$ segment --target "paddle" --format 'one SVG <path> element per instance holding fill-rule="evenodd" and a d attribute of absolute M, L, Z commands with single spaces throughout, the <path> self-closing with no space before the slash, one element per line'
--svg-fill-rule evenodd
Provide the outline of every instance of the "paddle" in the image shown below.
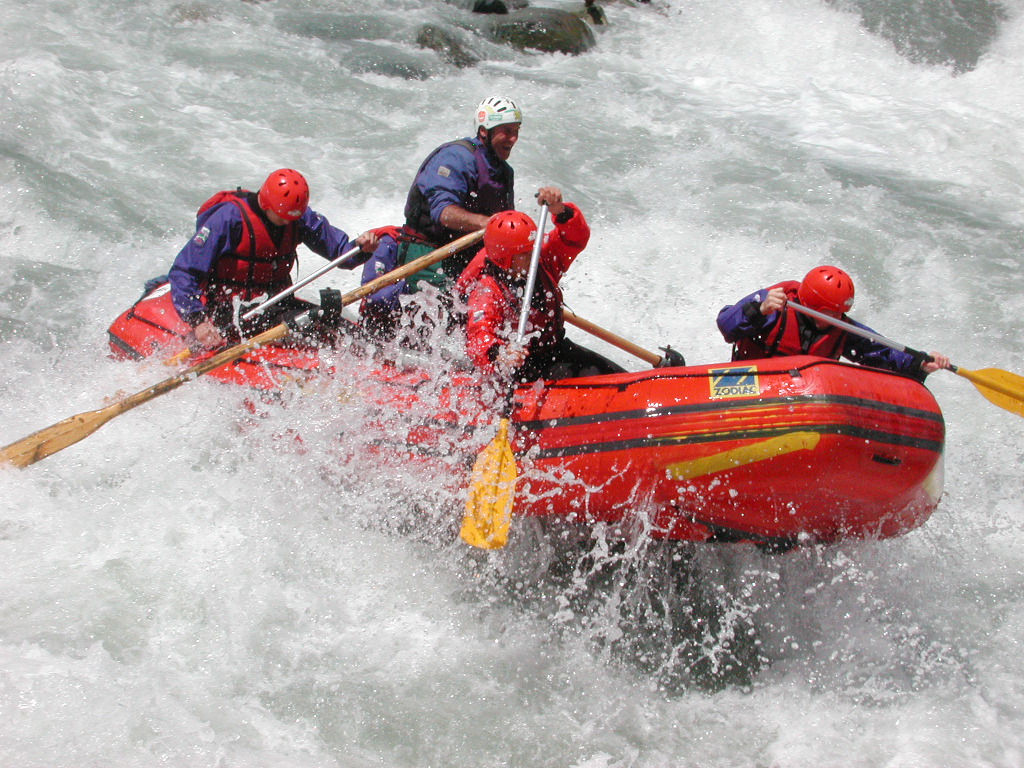
<path fill-rule="evenodd" d="M 509 389 L 504 412 L 501 418 L 497 434 L 486 448 L 479 454 L 472 470 L 471 483 L 465 506 L 465 513 L 460 533 L 463 540 L 473 546 L 485 549 L 497 549 L 507 545 L 514 494 L 518 471 L 508 438 L 509 414 L 516 385 L 514 379 Z M 520 344 L 524 341 L 539 263 L 548 211 L 547 205 L 542 205 L 517 332 L 517 339 Z"/>
<path fill-rule="evenodd" d="M 295 293 L 302 288 L 311 283 L 360 251 L 360 247 L 357 245 L 310 275 L 275 295 L 241 315 L 240 320 L 247 320 Z M 185 349 L 165 361 L 165 365 L 169 366 L 182 364 L 201 348 L 197 346 L 195 350 L 190 347 Z"/>
<path fill-rule="evenodd" d="M 295 293 L 299 290 L 341 264 L 361 250 L 359 246 L 355 246 L 318 270 L 248 311 L 239 318 L 243 320 L 247 320 Z"/>
<path fill-rule="evenodd" d="M 563 307 L 563 314 L 565 321 L 601 339 L 614 346 L 647 362 L 654 367 L 658 367 L 664 357 L 655 354 L 577 315 L 570 310 Z"/>
<path fill-rule="evenodd" d="M 75 415 L 12 443 L 0 450 L 0 462 L 22 467 L 32 464 L 84 439 L 115 417 L 139 405 L 173 390 L 197 377 L 236 360 L 255 348 L 287 337 L 292 330 L 287 323 L 282 323 L 240 344 L 224 350 L 178 374 L 104 408 Z M 481 230 L 462 237 L 374 280 L 342 296 L 342 305 L 351 304 L 365 296 L 398 281 L 479 241 L 484 234 Z M 309 322 L 308 315 L 299 315 L 305 322 Z M 295 323 L 301 324 L 303 320 L 296 319 Z"/>
<path fill-rule="evenodd" d="M 992 368 L 974 371 L 951 365 L 950 370 L 954 373 L 971 381 L 982 395 L 992 403 L 1019 416 L 1024 416 L 1024 377 L 1004 370 Z M 885 337 L 799 304 L 790 300 L 787 304 L 797 311 L 855 334 L 902 352 L 923 357 L 927 360 L 933 360 L 929 355 L 890 340 Z"/>

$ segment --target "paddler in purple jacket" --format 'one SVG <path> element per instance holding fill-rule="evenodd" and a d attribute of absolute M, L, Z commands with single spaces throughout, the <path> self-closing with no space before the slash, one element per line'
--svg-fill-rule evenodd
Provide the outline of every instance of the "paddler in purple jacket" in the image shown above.
<path fill-rule="evenodd" d="M 271 296 L 291 285 L 291 271 L 297 257 L 296 248 L 301 243 L 320 256 L 333 261 L 351 248 L 348 234 L 330 224 L 326 218 L 308 207 L 309 187 L 304 177 L 293 169 L 278 169 L 268 176 L 258 193 L 241 190 L 218 192 L 199 208 L 195 235 L 178 254 L 169 273 L 172 301 L 181 318 L 192 327 L 196 341 L 205 348 L 214 348 L 238 339 L 238 331 L 234 324 L 234 297 L 247 301 L 262 295 Z M 377 234 L 370 230 L 353 241 L 362 250 L 339 266 L 351 269 L 365 262 L 378 244 Z M 296 305 L 297 299 L 289 304 L 283 302 L 274 309 L 285 310 Z"/>
<path fill-rule="evenodd" d="M 362 278 L 364 284 L 467 233 L 483 229 L 493 214 L 514 208 L 514 171 L 507 161 L 518 139 L 523 114 L 513 101 L 504 97 L 490 97 L 480 103 L 474 115 L 475 136 L 442 144 L 423 161 L 409 191 L 405 208 L 405 226 L 382 238 L 379 247 L 364 268 Z M 455 254 L 403 281 L 375 293 L 364 299 L 360 309 L 365 329 L 382 339 L 393 336 L 401 308 L 400 294 L 415 292 L 421 282 L 434 285 L 447 293 L 479 247 Z"/>
<path fill-rule="evenodd" d="M 925 357 L 897 350 L 798 312 L 787 305 L 790 300 L 872 333 L 871 329 L 849 318 L 844 314 L 852 307 L 855 291 L 852 279 L 844 270 L 833 266 L 820 266 L 811 270 L 802 281 L 786 281 L 750 294 L 734 304 L 721 308 L 716 322 L 726 341 L 734 344 L 733 361 L 793 355 L 810 355 L 838 359 L 842 356 L 863 365 L 891 370 L 919 380 L 938 369 L 951 367 L 947 356 L 933 351 L 929 362 Z"/>

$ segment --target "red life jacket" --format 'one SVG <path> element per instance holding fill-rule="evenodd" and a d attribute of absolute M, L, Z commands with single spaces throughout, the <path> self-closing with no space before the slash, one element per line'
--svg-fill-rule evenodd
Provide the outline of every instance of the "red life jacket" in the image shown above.
<path fill-rule="evenodd" d="M 811 355 L 834 359 L 839 359 L 845 344 L 846 332 L 833 326 L 829 326 L 823 330 L 814 329 L 814 335 L 803 334 L 800 314 L 788 306 L 765 335 L 741 339 L 734 347 L 733 360 L 762 359 L 768 357 L 799 355 Z M 788 299 L 796 300 L 800 281 L 786 281 L 769 288 L 783 288 Z"/>
<path fill-rule="evenodd" d="M 273 293 L 291 284 L 290 274 L 296 258 L 296 249 L 300 241 L 297 222 L 289 222 L 283 228 L 279 243 L 273 240 L 263 214 L 250 203 L 253 194 L 240 188 L 234 191 L 221 191 L 211 197 L 197 210 L 197 218 L 216 205 L 227 202 L 237 206 L 242 218 L 242 236 L 235 251 L 221 255 L 216 261 L 209 281 L 208 290 L 212 296 L 218 293 L 229 295 L 239 294 L 246 300 L 265 293 Z"/>
<path fill-rule="evenodd" d="M 487 259 L 481 251 L 461 277 L 458 285 L 470 292 L 465 297 L 468 303 L 467 336 L 466 347 L 470 357 L 477 366 L 488 372 L 492 370 L 491 348 L 516 337 L 521 310 L 521 298 L 518 293 L 522 286 L 512 286 Z M 561 310 L 563 296 L 561 288 L 543 265 L 539 270 L 527 322 L 527 334 L 535 334 L 529 344 L 530 354 L 546 351 L 557 345 L 564 336 L 564 316 Z"/>

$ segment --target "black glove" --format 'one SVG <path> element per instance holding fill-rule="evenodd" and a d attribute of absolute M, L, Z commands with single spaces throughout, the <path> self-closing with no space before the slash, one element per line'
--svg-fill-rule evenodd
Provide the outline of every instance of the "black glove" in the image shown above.
<path fill-rule="evenodd" d="M 682 367 L 686 365 L 684 356 L 679 352 L 673 349 L 669 345 L 664 347 L 660 347 L 664 354 L 661 360 L 655 367 L 659 368 L 676 367 Z"/>
<path fill-rule="evenodd" d="M 912 358 L 911 370 L 907 372 L 908 376 L 923 383 L 928 374 L 923 368 L 924 364 L 928 362 L 933 362 L 934 359 L 927 353 L 917 350 L 906 348 L 906 352 L 910 354 Z"/>

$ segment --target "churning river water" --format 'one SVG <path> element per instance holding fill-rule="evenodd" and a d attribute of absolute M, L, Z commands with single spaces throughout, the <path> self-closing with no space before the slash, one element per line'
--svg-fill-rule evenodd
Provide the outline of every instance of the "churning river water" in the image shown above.
<path fill-rule="evenodd" d="M 25 470 L 0 470 L 0 766 L 386 768 L 607 768 L 1024 766 L 1024 421 L 990 404 L 964 379 L 942 372 L 928 380 L 947 417 L 946 496 L 928 524 L 897 541 L 850 543 L 771 556 L 746 546 L 690 549 L 634 540 L 624 549 L 598 536 L 589 554 L 558 552 L 525 522 L 510 549 L 489 557 L 469 552 L 451 535 L 451 510 L 436 499 L 431 478 L 374 465 L 353 440 L 339 450 L 336 435 L 359 420 L 333 398 L 301 397 L 249 419 L 240 392 L 201 379 L 119 418 L 85 441 Z M 436 0 L 276 0 L 256 4 L 232 0 L 0 0 L 0 444 L 166 376 L 166 371 L 106 359 L 106 328 L 191 236 L 194 209 L 215 190 L 258 184 L 271 168 L 296 167 L 311 181 L 313 206 L 350 233 L 399 221 L 406 191 L 419 160 L 439 142 L 468 135 L 474 107 L 487 94 L 513 97 L 525 113 L 515 165 L 519 208 L 531 212 L 535 188 L 555 183 L 589 215 L 594 239 L 564 282 L 570 308 L 651 350 L 670 342 L 696 364 L 728 358 L 713 321 L 719 308 L 750 291 L 831 262 L 857 279 L 856 317 L 908 346 L 945 351 L 959 366 L 1023 371 L 1024 2 L 1012 0 L 662 0 L 640 6 L 611 2 L 594 50 L 577 57 L 523 53 L 465 34 L 481 63 L 459 70 L 413 42 L 422 24 L 448 25 L 464 11 Z M 339 272 L 318 284 L 352 289 L 358 276 Z M 642 363 L 602 348 L 632 370 Z"/>

